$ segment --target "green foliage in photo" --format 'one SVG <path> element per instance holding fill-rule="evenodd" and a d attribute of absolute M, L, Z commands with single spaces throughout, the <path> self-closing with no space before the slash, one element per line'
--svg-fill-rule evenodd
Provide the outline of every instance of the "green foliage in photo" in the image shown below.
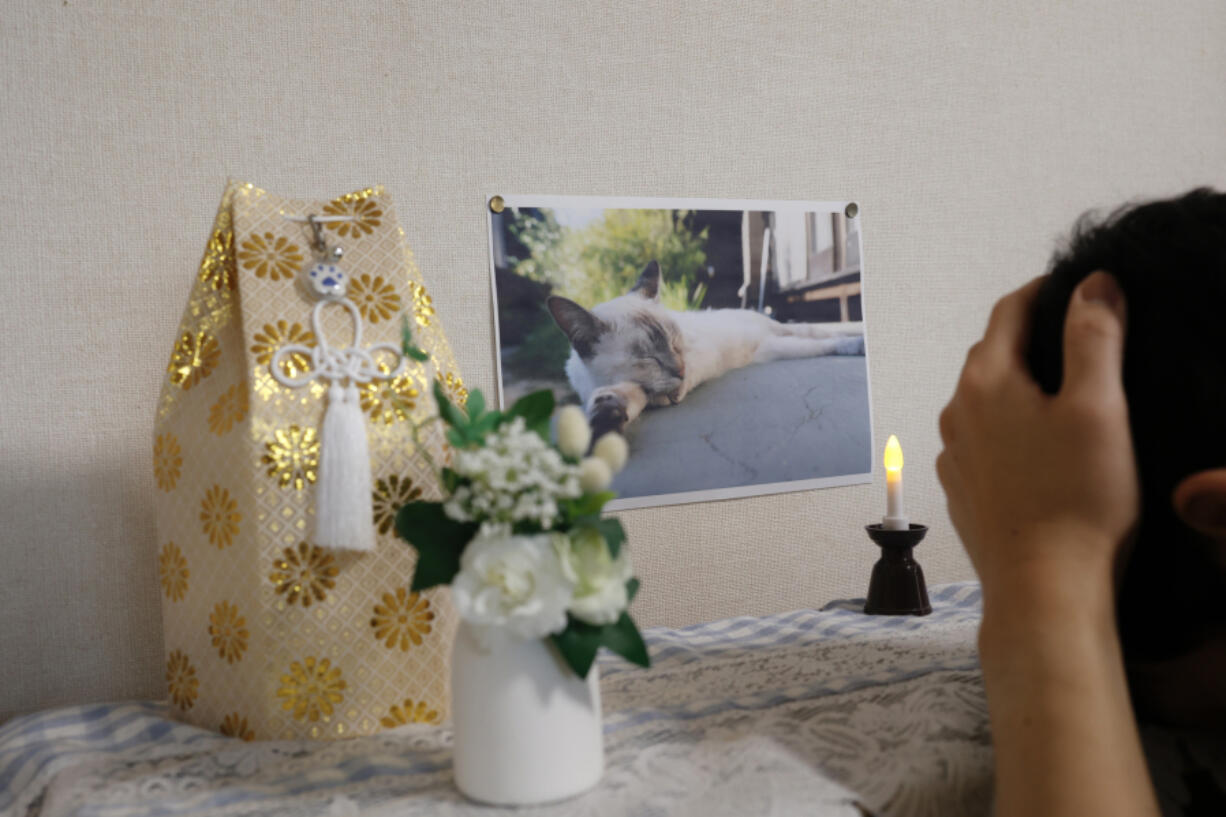
<path fill-rule="evenodd" d="M 511 372 L 522 377 L 538 377 L 554 375 L 562 377 L 571 349 L 570 343 L 566 336 L 542 306 L 535 325 L 507 362 L 508 367 Z"/>
<path fill-rule="evenodd" d="M 577 229 L 558 224 L 552 210 L 539 210 L 539 215 L 509 214 L 508 230 L 531 254 L 515 263 L 514 273 L 553 286 L 553 291 L 589 308 L 630 291 L 646 263 L 657 259 L 662 271 L 660 298 L 662 305 L 677 310 L 700 309 L 707 288 L 702 281 L 707 262 L 707 229 L 692 230 L 692 211 L 621 209 L 604 211 L 604 217 Z"/>

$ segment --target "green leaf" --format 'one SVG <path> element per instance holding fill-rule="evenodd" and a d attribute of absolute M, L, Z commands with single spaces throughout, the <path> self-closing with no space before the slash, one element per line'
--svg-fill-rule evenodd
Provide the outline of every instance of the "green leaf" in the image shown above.
<path fill-rule="evenodd" d="M 402 350 L 407 354 L 409 349 L 413 346 L 411 326 L 407 314 L 403 314 L 401 324 Z"/>
<path fill-rule="evenodd" d="M 555 399 L 551 390 L 543 389 L 526 395 L 517 400 L 507 413 L 507 418 L 522 417 L 528 427 L 534 429 L 543 421 L 547 424 L 555 408 Z"/>
<path fill-rule="evenodd" d="M 535 422 L 526 423 L 527 429 L 537 435 L 548 444 L 551 443 L 550 434 L 550 425 L 549 418 L 546 417 Z"/>
<path fill-rule="evenodd" d="M 485 436 L 491 432 L 503 420 L 503 415 L 498 411 L 486 413 L 472 423 L 469 429 L 469 437 L 477 441 L 483 441 Z M 475 412 L 471 417 L 476 417 Z"/>
<path fill-rule="evenodd" d="M 516 535 L 533 535 L 542 533 L 544 530 L 538 521 L 529 519 L 527 520 L 520 520 L 513 523 L 512 528 L 512 533 Z"/>
<path fill-rule="evenodd" d="M 402 315 L 402 324 L 401 328 L 402 342 L 402 351 L 404 355 L 420 362 L 428 360 L 429 354 L 419 348 L 413 343 L 410 323 L 407 315 Z"/>
<path fill-rule="evenodd" d="M 563 501 L 563 509 L 569 519 L 573 521 L 586 517 L 598 517 L 605 504 L 617 496 L 615 492 L 607 491 L 595 493 L 585 494 L 575 499 Z"/>
<path fill-rule="evenodd" d="M 445 467 L 441 469 L 440 480 L 444 493 L 449 496 L 453 494 L 460 483 L 461 477 L 451 468 Z"/>
<path fill-rule="evenodd" d="M 417 551 L 418 557 L 410 589 L 415 592 L 450 583 L 460 570 L 460 559 L 464 549 L 479 528 L 476 524 L 456 522 L 445 514 L 442 504 L 437 502 L 410 502 L 401 507 L 396 515 L 396 529 L 398 534 Z"/>
<path fill-rule="evenodd" d="M 433 393 L 439 408 L 439 416 L 450 426 L 454 429 L 462 429 L 467 427 L 469 418 L 449 401 L 440 383 L 436 380 L 433 385 Z M 480 393 L 475 389 L 470 395 L 468 402 L 472 402 L 472 396 Z"/>
<path fill-rule="evenodd" d="M 470 394 L 465 407 L 471 422 L 476 419 L 482 414 L 485 409 L 485 400 L 482 392 L 478 389 L 474 389 Z"/>
<path fill-rule="evenodd" d="M 601 628 L 601 644 L 640 667 L 650 667 L 650 659 L 646 646 L 635 624 L 627 612 L 623 612 L 616 623 Z"/>
<path fill-rule="evenodd" d="M 446 437 L 449 443 L 455 448 L 460 449 L 467 447 L 468 443 L 467 437 L 460 431 L 454 428 L 449 428 L 446 432 Z"/>
<path fill-rule="evenodd" d="M 592 513 L 580 516 L 571 516 L 570 521 L 573 528 L 590 528 L 596 530 L 605 540 L 609 548 L 610 556 L 614 559 L 619 557 L 621 546 L 627 538 L 623 527 L 618 519 L 614 518 L 604 519 Z"/>
<path fill-rule="evenodd" d="M 632 603 L 640 587 L 640 581 L 636 578 L 631 578 L 626 582 L 627 600 L 627 604 Z"/>
<path fill-rule="evenodd" d="M 650 658 L 639 631 L 628 613 L 624 612 L 615 623 L 602 626 L 591 625 L 568 614 L 568 627 L 560 633 L 553 635 L 551 639 L 568 665 L 581 678 L 586 678 L 601 646 L 606 647 L 635 664 L 645 667 L 650 666 Z"/>
<path fill-rule="evenodd" d="M 601 628 L 591 625 L 568 616 L 568 627 L 560 633 L 551 636 L 552 641 L 565 661 L 579 678 L 586 678 L 594 662 L 601 643 Z"/>
<path fill-rule="evenodd" d="M 619 555 L 621 546 L 626 539 L 626 535 L 620 522 L 617 518 L 599 519 L 594 526 L 600 532 L 607 542 L 611 557 L 616 560 Z"/>

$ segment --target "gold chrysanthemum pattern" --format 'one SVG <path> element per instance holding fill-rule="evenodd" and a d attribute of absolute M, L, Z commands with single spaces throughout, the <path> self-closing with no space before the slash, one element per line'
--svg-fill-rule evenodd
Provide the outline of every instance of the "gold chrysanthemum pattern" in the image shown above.
<path fill-rule="evenodd" d="M 180 477 L 183 463 L 180 444 L 173 434 L 168 433 L 156 436 L 153 453 L 153 464 L 155 480 L 158 488 L 166 493 L 174 489 Z"/>
<path fill-rule="evenodd" d="M 436 313 L 430 296 L 423 285 L 417 282 L 410 282 L 409 287 L 411 295 L 414 316 L 417 323 L 423 327 L 427 327 Z"/>
<path fill-rule="evenodd" d="M 304 347 L 304 353 L 283 355 L 282 373 L 297 378 L 308 374 L 319 337 L 310 321 L 311 302 L 302 298 L 283 251 L 291 244 L 310 266 L 309 227 L 285 222 L 287 213 L 323 213 L 323 202 L 288 201 L 242 183 L 230 185 L 208 240 L 179 329 L 167 338 L 156 429 L 146 446 L 146 469 L 158 444 L 154 492 L 162 535 L 156 545 L 157 586 L 168 617 L 163 665 L 168 709 L 180 719 L 243 740 L 343 739 L 405 724 L 437 724 L 446 720 L 446 655 L 456 618 L 445 597 L 428 593 L 409 603 L 412 553 L 396 547 L 375 561 L 320 547 L 311 537 L 315 484 L 300 474 L 301 491 L 294 490 L 293 454 L 283 458 L 291 473 L 283 489 L 281 471 L 270 477 L 266 445 L 293 424 L 320 433 L 328 386 L 321 378 L 298 390 L 282 386 L 269 370 L 272 356 L 288 345 Z M 407 361 L 408 378 L 368 392 L 364 414 L 376 469 L 368 498 L 381 549 L 395 536 L 395 513 L 402 504 L 433 497 L 418 471 L 420 461 L 395 443 L 409 425 L 429 412 L 435 375 L 455 405 L 467 396 L 441 326 L 441 307 L 434 303 L 388 204 L 376 190 L 349 197 L 338 210 L 360 213 L 342 238 L 338 221 L 325 228 L 329 243 L 344 246 L 347 273 L 367 275 L 374 291 L 365 304 L 365 343 L 398 342 L 402 314 L 410 319 L 417 345 L 431 356 L 423 365 Z M 329 337 L 343 346 L 351 337 L 348 316 L 330 309 L 320 316 Z M 437 432 L 422 439 L 440 466 L 448 453 Z M 382 221 L 369 232 L 361 227 L 373 217 Z M 256 585 L 239 581 L 254 568 Z M 374 364 L 396 362 L 380 354 Z"/>
<path fill-rule="evenodd" d="M 242 517 L 237 508 L 237 503 L 225 489 L 215 483 L 206 493 L 201 503 L 200 519 L 203 531 L 211 543 L 221 549 L 230 545 L 237 534 Z"/>
<path fill-rule="evenodd" d="M 237 738 L 247 742 L 253 741 L 255 737 L 254 731 L 249 727 L 247 718 L 242 716 L 236 711 L 225 716 L 219 728 L 219 732 L 224 736 Z"/>
<path fill-rule="evenodd" d="M 275 354 L 283 345 L 294 345 L 310 347 L 316 343 L 314 333 L 303 328 L 301 324 L 280 319 L 274 324 L 267 323 L 252 336 L 254 342 L 250 348 L 258 363 L 264 366 L 270 364 Z M 309 369 L 311 361 L 310 355 L 300 352 L 293 352 L 281 357 L 281 368 L 283 373 L 290 377 L 296 377 L 304 373 Z"/>
<path fill-rule="evenodd" d="M 266 452 L 261 461 L 266 468 L 267 475 L 273 478 L 280 487 L 291 487 L 300 492 L 307 484 L 316 482 L 319 464 L 320 442 L 315 428 L 302 428 L 297 425 L 292 425 L 288 428 L 274 431 L 274 439 L 265 444 Z"/>
<path fill-rule="evenodd" d="M 210 615 L 208 632 L 212 640 L 213 647 L 218 650 L 219 656 L 231 664 L 241 660 L 247 647 L 250 634 L 246 626 L 245 618 L 239 614 L 237 607 L 223 600 L 216 605 Z"/>
<path fill-rule="evenodd" d="M 305 260 L 299 248 L 283 236 L 276 236 L 270 232 L 250 236 L 241 245 L 237 257 L 243 269 L 252 270 L 258 278 L 267 278 L 272 281 L 292 278 L 299 269 Z"/>
<path fill-rule="evenodd" d="M 380 534 L 385 535 L 392 529 L 399 508 L 407 503 L 420 499 L 423 494 L 421 487 L 417 486 L 410 477 L 391 476 L 376 480 L 372 496 L 373 518 Z"/>
<path fill-rule="evenodd" d="M 383 642 L 390 649 L 398 648 L 406 652 L 413 646 L 420 646 L 425 636 L 431 633 L 435 616 L 429 601 L 416 592 L 412 592 L 401 586 L 394 593 L 384 593 L 380 604 L 374 605 L 374 613 L 370 623 L 376 639 Z"/>
<path fill-rule="evenodd" d="M 168 542 L 161 550 L 159 556 L 159 576 L 163 591 L 168 599 L 172 601 L 181 601 L 187 593 L 190 572 L 186 558 L 178 546 L 173 542 Z"/>
<path fill-rule="evenodd" d="M 199 280 L 206 287 L 215 291 L 225 290 L 232 291 L 237 290 L 237 278 L 233 261 L 233 231 L 229 227 L 228 218 L 223 222 L 219 216 L 219 227 L 215 229 L 206 247 L 206 251 L 199 270 Z"/>
<path fill-rule="evenodd" d="M 187 655 L 182 650 L 173 650 L 169 656 L 165 675 L 169 694 L 174 705 L 184 711 L 191 709 L 198 695 L 199 681 L 195 669 Z"/>
<path fill-rule="evenodd" d="M 317 601 L 322 602 L 326 597 L 328 591 L 334 588 L 339 570 L 333 557 L 323 549 L 303 541 L 296 548 L 286 547 L 279 558 L 273 560 L 273 571 L 268 575 L 277 593 L 285 597 L 285 601 L 290 605 L 300 604 L 305 608 Z"/>
<path fill-rule="evenodd" d="M 449 399 L 453 403 L 463 407 L 466 403 L 468 395 L 468 390 L 463 384 L 461 378 L 450 372 L 444 373 L 440 371 L 437 375 L 437 379 Z"/>
<path fill-rule="evenodd" d="M 392 705 L 389 709 L 389 714 L 381 718 L 380 723 L 385 727 L 390 729 L 413 723 L 422 723 L 435 724 L 439 723 L 440 717 L 438 710 L 431 707 L 424 701 L 415 701 L 406 698 L 401 704 Z"/>
<path fill-rule="evenodd" d="M 281 676 L 281 687 L 277 692 L 278 697 L 283 698 L 282 709 L 292 712 L 294 719 L 314 722 L 332 717 L 334 706 L 344 701 L 343 692 L 347 686 L 339 666 L 332 666 L 328 658 L 318 659 L 311 656 L 300 662 L 292 662 L 288 673 Z"/>
<path fill-rule="evenodd" d="M 336 231 L 340 236 L 357 238 L 372 233 L 376 227 L 381 225 L 384 214 L 378 203 L 369 197 L 373 191 L 368 190 L 346 195 L 334 200 L 323 207 L 324 214 L 331 216 L 341 216 L 350 217 L 348 221 L 325 222 L 325 226 Z"/>
<path fill-rule="evenodd" d="M 210 375 L 220 362 L 221 352 L 218 342 L 210 333 L 202 332 L 184 332 L 176 343 L 168 369 L 171 382 L 186 391 Z"/>
<path fill-rule="evenodd" d="M 237 424 L 242 422 L 249 410 L 249 395 L 244 383 L 238 382 L 226 390 L 210 408 L 207 422 L 210 431 L 219 436 L 227 433 Z"/>
<path fill-rule="evenodd" d="M 392 285 L 379 275 L 372 276 L 364 273 L 353 278 L 348 289 L 347 297 L 352 301 L 364 319 L 373 324 L 389 319 L 401 310 L 401 298 Z"/>
<path fill-rule="evenodd" d="M 395 422 L 406 420 L 411 412 L 415 409 L 420 393 L 411 375 L 407 371 L 394 379 L 372 381 L 359 388 L 359 400 L 361 409 L 368 414 L 372 420 L 389 425 Z M 379 367 L 386 373 L 388 369 L 384 364 Z"/>

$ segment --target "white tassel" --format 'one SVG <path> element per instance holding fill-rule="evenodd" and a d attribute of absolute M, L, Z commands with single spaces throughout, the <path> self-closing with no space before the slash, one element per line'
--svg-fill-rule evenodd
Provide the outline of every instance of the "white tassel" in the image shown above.
<path fill-rule="evenodd" d="M 329 381 L 328 401 L 320 431 L 321 444 L 316 501 L 315 543 L 324 547 L 369 552 L 375 549 L 372 502 L 372 477 L 365 418 L 361 409 L 355 382 L 368 383 L 392 380 L 400 376 L 405 366 L 405 358 L 396 344 L 384 342 L 362 347 L 362 316 L 355 305 L 343 296 L 344 284 L 339 285 L 340 297 L 336 297 L 337 278 L 342 276 L 335 266 L 321 263 L 307 271 L 319 294 L 327 297 L 316 304 L 312 311 L 312 326 L 316 339 L 316 345 L 285 344 L 279 348 L 269 363 L 270 375 L 282 385 L 292 389 L 301 388 L 319 379 Z M 342 306 L 350 315 L 353 326 L 353 341 L 350 347 L 332 347 L 327 341 L 321 321 L 322 310 L 329 305 Z M 297 377 L 287 373 L 283 365 L 286 355 L 307 356 L 312 362 L 310 369 Z M 397 360 L 395 368 L 375 366 L 374 352 Z M 321 242 L 318 225 L 312 222 L 317 241 Z"/>
<path fill-rule="evenodd" d="M 321 448 L 316 503 L 316 542 L 319 546 L 360 551 L 372 551 L 375 545 L 372 508 L 372 478 L 365 419 L 360 407 L 357 389 L 353 384 L 344 387 L 333 381 L 329 388 L 328 403 L 321 429 Z"/>

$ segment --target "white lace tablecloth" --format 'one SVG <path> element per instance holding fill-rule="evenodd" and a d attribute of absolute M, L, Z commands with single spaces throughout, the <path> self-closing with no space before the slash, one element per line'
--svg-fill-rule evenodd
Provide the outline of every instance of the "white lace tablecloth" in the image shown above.
<path fill-rule="evenodd" d="M 980 613 L 978 585 L 966 583 L 932 589 L 933 614 L 924 618 L 864 616 L 854 601 L 764 618 L 736 618 L 678 630 L 657 628 L 645 632 L 654 666 L 643 671 L 608 655 L 601 658 L 607 756 L 607 772 L 596 790 L 567 802 L 505 812 L 520 817 L 648 815 L 832 815 L 852 817 L 953 817 L 988 814 L 991 794 L 991 758 L 985 700 L 974 647 Z M 466 802 L 452 787 L 448 727 L 413 726 L 347 741 L 245 743 L 173 721 L 162 703 L 147 702 L 66 708 L 15 719 L 0 728 L 0 815 L 350 815 L 498 815 L 504 812 Z"/>

